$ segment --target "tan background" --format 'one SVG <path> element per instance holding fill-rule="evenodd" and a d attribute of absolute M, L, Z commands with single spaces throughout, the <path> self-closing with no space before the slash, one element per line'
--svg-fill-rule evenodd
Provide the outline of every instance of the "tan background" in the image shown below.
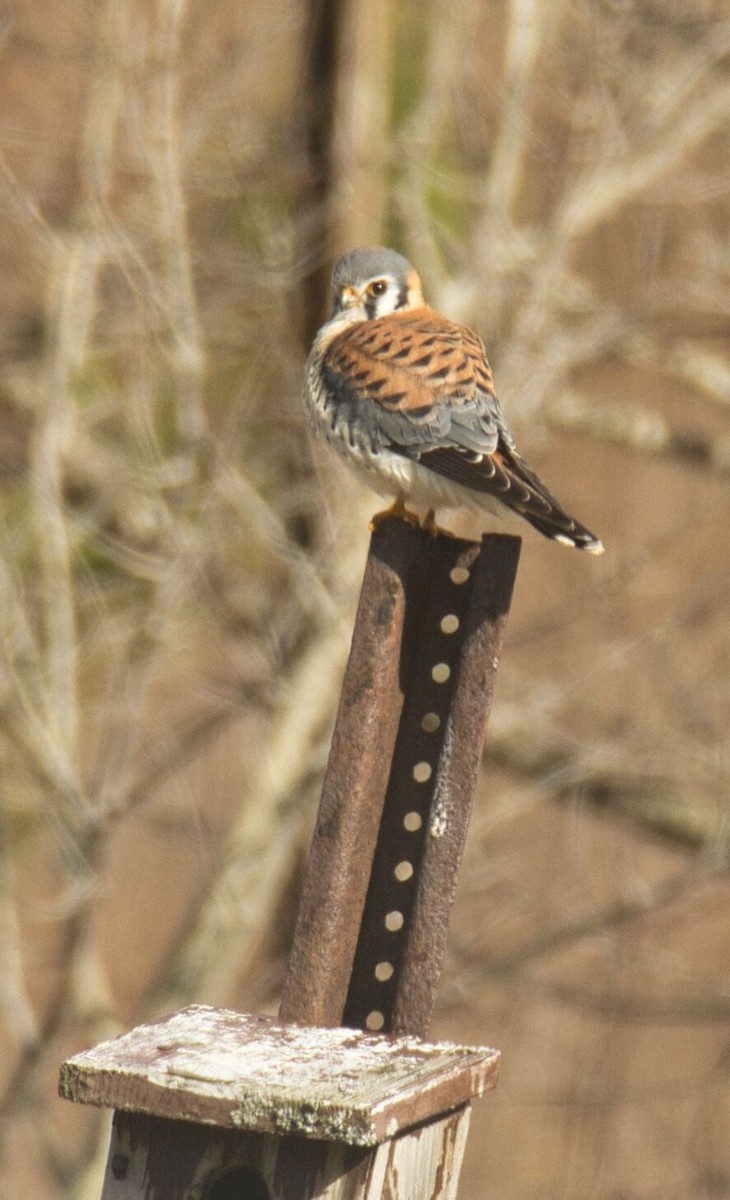
<path fill-rule="evenodd" d="M 97 1198 L 106 1145 L 106 1118 L 56 1099 L 57 1066 L 67 1053 L 189 1000 L 274 1010 L 375 501 L 308 443 L 299 396 L 303 354 L 323 311 L 325 274 L 336 251 L 375 240 L 397 245 L 419 266 L 432 302 L 482 332 L 522 450 L 569 506 L 605 539 L 608 555 L 595 561 L 527 533 L 433 1035 L 500 1046 L 505 1057 L 501 1085 L 475 1115 L 463 1178 L 463 1200 L 715 1200 L 730 1196 L 728 829 L 730 254 L 730 8 L 725 0 L 353 0 L 338 3 L 154 0 L 9 0 L 2 8 L 0 88 L 0 475 L 1 531 L 0 1196 Z"/>

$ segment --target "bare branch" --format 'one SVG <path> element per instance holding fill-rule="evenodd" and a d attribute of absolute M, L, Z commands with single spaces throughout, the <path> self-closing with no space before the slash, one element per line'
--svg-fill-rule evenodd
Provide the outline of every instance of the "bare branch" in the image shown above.
<path fill-rule="evenodd" d="M 194 444 L 206 433 L 207 425 L 202 396 L 205 362 L 204 350 L 194 286 L 183 179 L 180 81 L 183 58 L 182 29 L 187 7 L 186 0 L 157 0 L 155 15 L 157 24 L 153 53 L 157 65 L 153 90 L 153 102 L 148 111 L 149 161 L 155 193 L 153 209 L 159 223 L 159 238 L 165 266 L 165 298 L 173 341 L 172 359 L 178 386 L 178 415 L 181 435 L 186 442 Z"/>
<path fill-rule="evenodd" d="M 714 132 L 722 128 L 730 115 L 730 88 L 715 86 L 703 95 L 693 96 L 690 104 L 685 98 L 674 96 L 674 103 L 650 142 L 617 159 L 608 158 L 595 164 L 576 183 L 562 205 L 557 220 L 556 238 L 572 241 L 585 236 L 600 223 L 609 219 L 638 195 L 659 184 L 664 176 L 677 167 Z"/>
<path fill-rule="evenodd" d="M 339 632 L 311 641 L 299 661 L 267 741 L 258 774 L 253 779 L 226 842 L 221 861 L 215 864 L 204 896 L 191 916 L 190 926 L 172 948 L 171 960 L 164 964 L 155 992 L 155 1006 L 179 1003 L 196 997 L 203 980 L 207 996 L 223 1001 L 229 992 L 232 974 L 257 927 L 261 913 L 273 911 L 272 894 L 280 889 L 284 865 L 291 855 L 293 826 L 285 835 L 280 815 L 300 794 L 310 770 L 310 757 L 328 726 L 332 714 L 347 645 Z"/>

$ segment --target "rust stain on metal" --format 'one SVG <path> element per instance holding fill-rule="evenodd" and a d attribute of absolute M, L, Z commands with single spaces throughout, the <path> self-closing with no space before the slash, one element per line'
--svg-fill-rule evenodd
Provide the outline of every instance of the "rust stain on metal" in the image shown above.
<path fill-rule="evenodd" d="M 337 1025 L 423 1035 L 428 1028 L 471 807 L 486 723 L 521 544 L 518 538 L 488 534 L 480 544 L 447 537 L 433 538 L 399 520 L 385 521 L 373 535 L 280 1011 L 280 1019 L 304 1024 Z"/>
<path fill-rule="evenodd" d="M 395 528 L 381 543 L 380 553 L 369 555 L 323 790 L 279 1015 L 283 1021 L 332 1026 L 340 1023 L 359 929 L 387 781 L 388 768 L 402 704 L 398 673 L 399 648 L 405 598 L 398 567 L 403 551 Z"/>
<path fill-rule="evenodd" d="M 401 674 L 404 697 L 381 823 L 344 1016 L 344 1024 L 362 1028 L 375 1019 L 386 1032 L 424 1036 L 428 1031 L 476 783 L 487 717 L 492 698 L 500 649 L 519 557 L 520 539 L 492 534 L 479 545 L 440 537 L 427 546 L 407 591 Z"/>

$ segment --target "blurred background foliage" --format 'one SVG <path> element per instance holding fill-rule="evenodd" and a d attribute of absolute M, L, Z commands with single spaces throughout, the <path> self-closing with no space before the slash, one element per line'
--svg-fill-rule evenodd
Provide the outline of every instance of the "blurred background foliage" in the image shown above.
<path fill-rule="evenodd" d="M 464 1199 L 729 1197 L 728 674 L 730 403 L 730 5 L 719 0 L 212 0 L 7 0 L 0 9 L 0 268 L 0 623 L 0 1194 L 82 1199 L 99 1197 L 108 1119 L 55 1098 L 58 1063 L 73 1050 L 190 1000 L 275 1011 L 375 501 L 309 442 L 299 396 L 306 346 L 326 311 L 331 259 L 348 246 L 385 241 L 407 254 L 421 270 L 431 302 L 484 335 L 505 409 L 529 460 L 608 547 L 604 561 L 587 560 L 525 532 L 525 546 L 433 1036 L 498 1045 L 505 1055 L 501 1087 L 475 1114 L 461 1186 Z"/>

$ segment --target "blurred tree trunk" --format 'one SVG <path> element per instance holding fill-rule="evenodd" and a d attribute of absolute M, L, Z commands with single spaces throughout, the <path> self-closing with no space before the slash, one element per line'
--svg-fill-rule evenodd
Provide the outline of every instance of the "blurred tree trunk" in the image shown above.
<path fill-rule="evenodd" d="M 309 0 L 302 72 L 302 140 L 307 149 L 308 166 L 303 208 L 310 218 L 304 223 L 301 255 L 306 265 L 301 337 L 307 347 L 325 316 L 329 301 L 329 273 L 333 259 L 350 246 L 380 243 L 383 235 L 386 196 L 384 170 L 388 154 L 389 106 L 394 8 L 392 0 L 374 0 L 366 5 L 354 0 Z"/>

